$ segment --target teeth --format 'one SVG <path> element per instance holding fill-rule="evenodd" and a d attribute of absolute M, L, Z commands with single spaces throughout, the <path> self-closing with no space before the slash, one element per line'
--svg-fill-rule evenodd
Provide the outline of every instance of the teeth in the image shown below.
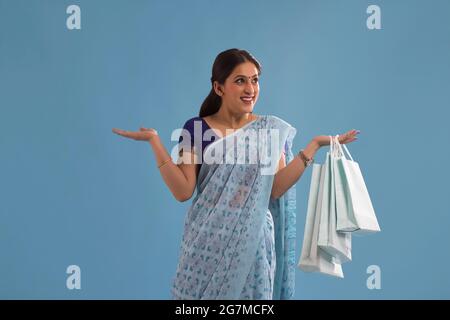
<path fill-rule="evenodd" d="M 251 98 L 246 98 L 242 97 L 241 99 L 246 101 L 250 101 L 253 99 Z"/>

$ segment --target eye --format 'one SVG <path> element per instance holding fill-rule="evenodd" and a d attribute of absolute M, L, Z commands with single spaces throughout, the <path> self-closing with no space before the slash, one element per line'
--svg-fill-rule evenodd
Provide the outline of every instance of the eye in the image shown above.
<path fill-rule="evenodd" d="M 240 78 L 236 80 L 237 81 L 235 82 L 240 84 L 244 82 L 245 80 L 242 78 Z M 259 82 L 259 78 L 254 78 L 253 81 L 253 83 L 257 83 Z"/>

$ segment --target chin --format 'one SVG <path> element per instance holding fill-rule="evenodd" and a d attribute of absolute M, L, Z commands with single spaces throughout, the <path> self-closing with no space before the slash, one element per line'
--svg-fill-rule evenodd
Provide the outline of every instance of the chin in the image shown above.
<path fill-rule="evenodd" d="M 242 111 L 244 113 L 252 113 L 253 111 L 253 107 L 249 107 L 247 108 L 243 108 Z"/>
<path fill-rule="evenodd" d="M 239 110 L 240 113 L 249 113 L 253 112 L 255 104 L 254 103 L 251 105 L 245 105 L 241 104 L 234 110 Z"/>
<path fill-rule="evenodd" d="M 244 109 L 245 111 L 246 112 L 252 112 L 254 108 L 255 104 L 251 104 L 253 105 L 245 105 L 241 107 L 243 111 Z"/>

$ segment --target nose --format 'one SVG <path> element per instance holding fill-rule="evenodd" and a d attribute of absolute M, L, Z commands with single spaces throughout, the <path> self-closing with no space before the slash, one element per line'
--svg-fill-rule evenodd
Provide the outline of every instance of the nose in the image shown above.
<path fill-rule="evenodd" d="M 244 89 L 245 94 L 254 95 L 255 91 L 256 91 L 252 83 L 251 82 L 247 82 L 247 83 Z"/>

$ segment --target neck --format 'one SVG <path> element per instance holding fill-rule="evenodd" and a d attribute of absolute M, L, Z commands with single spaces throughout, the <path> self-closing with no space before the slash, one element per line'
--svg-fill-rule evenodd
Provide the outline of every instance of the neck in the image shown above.
<path fill-rule="evenodd" d="M 251 120 L 253 116 L 252 115 L 251 113 L 234 113 L 230 112 L 227 108 L 225 108 L 222 106 L 217 113 L 213 115 L 216 120 L 221 123 L 232 129 L 239 128 L 241 127 Z"/>

